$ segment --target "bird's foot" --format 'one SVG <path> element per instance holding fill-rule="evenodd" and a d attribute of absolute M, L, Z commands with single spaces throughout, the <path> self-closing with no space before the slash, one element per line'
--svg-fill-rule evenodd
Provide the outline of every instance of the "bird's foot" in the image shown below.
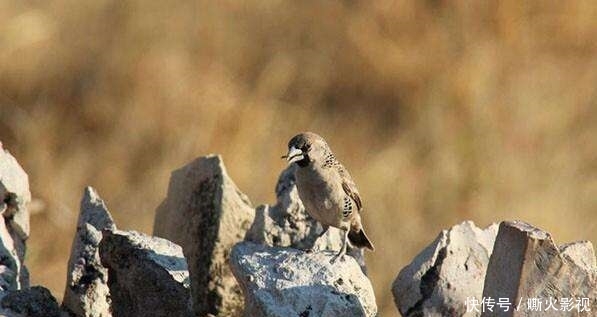
<path fill-rule="evenodd" d="M 330 260 L 330 264 L 334 264 L 335 263 L 339 260 L 340 262 L 344 262 L 345 260 L 345 253 L 337 253 L 339 254 L 335 254 Z"/>
<path fill-rule="evenodd" d="M 304 248 L 301 248 L 302 251 L 308 254 L 312 254 L 321 251 L 319 247 L 315 244 Z"/>

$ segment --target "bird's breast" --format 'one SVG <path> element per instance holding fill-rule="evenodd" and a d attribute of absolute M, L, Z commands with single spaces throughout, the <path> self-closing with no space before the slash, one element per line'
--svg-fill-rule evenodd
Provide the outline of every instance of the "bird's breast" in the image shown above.
<path fill-rule="evenodd" d="M 296 175 L 297 187 L 300 197 L 308 213 L 314 218 L 324 224 L 339 227 L 342 220 L 342 209 L 345 195 L 341 186 L 341 181 L 333 179 L 333 175 L 327 175 L 324 173 L 318 173 L 309 170 L 303 171 L 299 170 Z"/>

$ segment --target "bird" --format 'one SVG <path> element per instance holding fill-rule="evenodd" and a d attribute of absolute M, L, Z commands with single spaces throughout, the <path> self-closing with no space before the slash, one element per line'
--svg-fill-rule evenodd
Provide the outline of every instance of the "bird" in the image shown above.
<path fill-rule="evenodd" d="M 365 232 L 361 221 L 362 201 L 355 183 L 347 170 L 336 158 L 326 141 L 316 133 L 310 132 L 303 132 L 292 137 L 288 143 L 288 154 L 281 156 L 291 164 L 296 164 L 295 174 L 296 184 L 299 196 L 308 214 L 320 223 L 324 229 L 322 235 L 328 230 L 330 226 L 338 228 L 343 231 L 343 241 L 340 251 L 331 259 L 331 263 L 346 254 L 347 243 L 359 248 L 366 248 L 373 251 L 374 247 Z"/>

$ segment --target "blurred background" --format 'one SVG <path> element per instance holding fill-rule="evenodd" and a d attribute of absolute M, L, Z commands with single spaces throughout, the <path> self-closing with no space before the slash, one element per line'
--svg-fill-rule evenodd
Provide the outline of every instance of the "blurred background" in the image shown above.
<path fill-rule="evenodd" d="M 389 288 L 398 271 L 443 229 L 468 219 L 483 227 L 504 219 L 523 219 L 553 233 L 557 243 L 586 239 L 597 242 L 597 4 L 593 1 L 178 1 L 69 0 L 30 1 L 0 0 L 0 139 L 29 173 L 34 202 L 28 260 L 33 284 L 43 284 L 61 299 L 80 197 L 85 185 L 94 185 L 106 201 L 120 228 L 151 233 L 155 208 L 165 196 L 170 172 L 196 157 L 210 153 L 222 153 L 231 176 L 255 205 L 276 201 L 273 192 L 290 136 L 309 129 L 324 136 L 356 180 L 364 201 L 364 220 L 378 251 L 366 255 L 382 316 L 398 316 Z"/>

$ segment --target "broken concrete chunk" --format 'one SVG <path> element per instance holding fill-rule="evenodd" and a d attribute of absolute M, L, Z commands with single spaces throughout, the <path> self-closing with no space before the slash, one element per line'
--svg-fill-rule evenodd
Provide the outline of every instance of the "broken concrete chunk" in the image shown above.
<path fill-rule="evenodd" d="M 114 231 L 104 230 L 102 239 L 99 245 L 99 252 L 102 264 L 108 268 L 108 284 L 112 300 L 112 315 L 116 317 L 133 316 L 159 317 L 164 316 L 192 316 L 190 293 L 190 286 L 188 269 L 181 247 L 167 240 L 156 237 L 152 237 L 132 231 Z"/>
<path fill-rule="evenodd" d="M 182 246 L 189 264 L 194 312 L 199 316 L 204 316 L 209 313 L 220 316 L 236 316 L 243 306 L 241 292 L 227 264 L 230 250 L 234 244 L 243 240 L 255 214 L 250 202 L 229 177 L 220 156 L 211 155 L 199 158 L 172 173 L 166 198 L 157 209 L 154 227 L 154 235 L 168 239 Z"/>
<path fill-rule="evenodd" d="M 99 244 L 102 238 L 102 229 L 115 230 L 116 226 L 105 204 L 93 187 L 86 187 L 80 205 L 80 212 L 76 231 L 72 246 L 67 272 L 67 282 L 62 306 L 71 316 L 84 317 L 111 317 L 110 306 L 110 294 L 108 286 L 108 271 L 101 263 L 98 252 Z"/>
<path fill-rule="evenodd" d="M 442 231 L 435 241 L 419 254 L 415 258 L 408 266 L 402 269 L 392 285 L 392 291 L 396 305 L 402 316 L 463 316 L 466 312 L 466 297 L 474 297 L 481 299 L 485 274 L 491 253 L 498 226 L 494 224 L 483 230 L 475 226 L 474 222 L 466 221 L 447 230 Z"/>
<path fill-rule="evenodd" d="M 0 316 L 13 317 L 61 317 L 61 312 L 57 302 L 50 292 L 50 291 L 40 286 L 36 286 L 26 289 L 6 292 L 0 302 Z"/>
<path fill-rule="evenodd" d="M 362 272 L 358 264 L 352 257 L 346 256 L 331 265 L 330 260 L 333 256 L 333 252 L 324 252 L 308 253 L 292 248 L 275 248 L 249 242 L 244 242 L 236 245 L 232 250 L 230 262 L 233 273 L 242 287 L 246 304 L 243 316 L 252 317 L 322 316 L 376 316 L 377 310 L 373 290 L 369 280 Z"/>
<path fill-rule="evenodd" d="M 546 306 L 549 299 L 561 302 L 563 298 L 572 298 L 575 305 L 577 299 L 588 298 L 588 305 L 587 310 L 574 309 L 574 316 L 593 316 L 597 310 L 597 270 L 594 251 L 590 243 L 584 242 L 567 245 L 559 249 L 551 238 L 550 234 L 529 224 L 519 221 L 501 222 L 489 264 L 483 293 L 483 297 L 506 298 L 514 305 L 518 306 L 518 310 L 511 310 L 507 312 L 503 310 L 485 311 L 481 316 L 561 316 L 563 312 L 559 310 L 535 310 L 528 307 L 529 299 L 541 299 L 542 305 Z"/>
<path fill-rule="evenodd" d="M 337 251 L 341 249 L 343 234 L 339 229 L 331 227 L 326 233 L 322 235 L 323 227 L 307 213 L 299 197 L 297 188 L 295 184 L 295 174 L 296 166 L 293 164 L 283 171 L 279 177 L 275 190 L 277 199 L 277 203 L 273 206 L 265 205 L 259 206 L 256 210 L 255 218 L 245 240 L 263 244 L 270 246 L 291 247 L 303 250 L 328 250 Z M 349 247 L 348 254 L 354 257 L 359 263 L 365 273 L 365 266 L 363 253 L 361 249 Z"/>

